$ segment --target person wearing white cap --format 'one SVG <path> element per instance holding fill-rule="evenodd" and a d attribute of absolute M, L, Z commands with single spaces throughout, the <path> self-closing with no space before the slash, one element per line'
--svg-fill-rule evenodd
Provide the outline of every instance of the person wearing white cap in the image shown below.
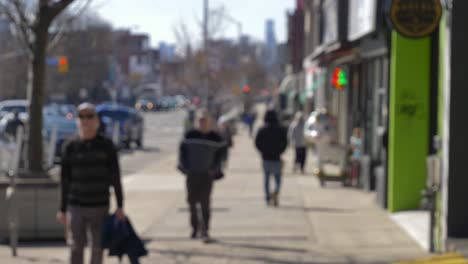
<path fill-rule="evenodd" d="M 104 221 L 109 212 L 110 196 L 109 187 L 113 186 L 117 205 L 116 215 L 118 219 L 123 221 L 126 217 L 123 208 L 123 196 L 117 152 L 112 141 L 98 134 L 99 120 L 94 104 L 84 103 L 78 106 L 77 110 L 78 114 L 77 123 L 79 130 L 79 136 L 66 144 L 63 149 L 61 176 L 61 205 L 56 219 L 67 227 L 67 241 L 71 248 L 70 264 L 84 264 L 84 248 L 87 242 L 87 230 L 91 231 L 91 264 L 102 264 L 103 252 L 101 245 L 101 232 Z"/>

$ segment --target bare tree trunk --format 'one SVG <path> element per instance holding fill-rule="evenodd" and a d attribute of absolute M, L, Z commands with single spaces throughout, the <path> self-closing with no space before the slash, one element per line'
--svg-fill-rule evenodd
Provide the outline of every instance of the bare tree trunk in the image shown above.
<path fill-rule="evenodd" d="M 28 162 L 29 166 L 28 168 L 31 174 L 36 177 L 44 175 L 43 158 L 42 129 L 43 117 L 42 110 L 44 102 L 44 90 L 46 65 L 45 65 L 48 40 L 48 25 L 44 25 L 44 23 L 39 23 L 35 33 L 36 39 L 34 47 L 34 55 L 32 61 L 32 84 L 30 94 L 29 122 L 28 137 Z"/>

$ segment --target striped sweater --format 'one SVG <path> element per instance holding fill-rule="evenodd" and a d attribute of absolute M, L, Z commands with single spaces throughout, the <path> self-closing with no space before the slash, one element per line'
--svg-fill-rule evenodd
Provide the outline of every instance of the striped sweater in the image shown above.
<path fill-rule="evenodd" d="M 110 186 L 114 188 L 117 201 L 117 205 L 120 209 L 123 205 L 123 196 L 117 152 L 113 144 L 110 140 L 98 135 L 97 137 L 91 140 L 86 140 L 76 139 L 67 143 L 64 147 L 62 157 L 61 184 L 61 211 L 66 211 L 68 205 L 88 207 L 109 206 Z"/>

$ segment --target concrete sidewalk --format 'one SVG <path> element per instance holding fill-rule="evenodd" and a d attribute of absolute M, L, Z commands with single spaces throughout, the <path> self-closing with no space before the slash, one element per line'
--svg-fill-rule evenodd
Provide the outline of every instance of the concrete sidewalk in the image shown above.
<path fill-rule="evenodd" d="M 263 263 L 287 264 L 293 263 L 388 263 L 396 261 L 416 259 L 427 256 L 421 248 L 389 218 L 388 214 L 375 205 L 373 195 L 358 190 L 342 188 L 338 185 L 331 185 L 321 188 L 315 177 L 308 175 L 291 174 L 292 150 L 285 155 L 286 166 L 279 208 L 267 207 L 264 202 L 263 185 L 263 178 L 260 168 L 260 160 L 250 138 L 241 130 L 235 141 L 225 179 L 216 183 L 212 203 L 213 210 L 211 234 L 218 242 L 206 245 L 199 241 L 189 240 L 190 230 L 184 188 L 184 178 L 176 170 L 176 153 L 157 163 L 152 164 L 133 175 L 125 176 L 124 185 L 126 193 L 126 210 L 140 235 L 148 241 L 147 246 L 150 253 L 148 257 L 142 259 L 142 263 L 240 263 L 244 264 Z M 68 249 L 61 243 L 36 243 L 22 245 L 19 249 L 20 258 L 10 258 L 9 247 L 0 246 L 0 263 L 67 263 Z M 118 263 L 115 258 L 109 258 L 105 263 Z M 308 171 L 312 170 L 310 165 Z"/>

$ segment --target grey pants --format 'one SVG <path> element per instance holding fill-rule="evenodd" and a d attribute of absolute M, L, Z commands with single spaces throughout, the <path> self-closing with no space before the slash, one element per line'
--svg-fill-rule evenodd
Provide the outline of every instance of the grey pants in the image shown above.
<path fill-rule="evenodd" d="M 103 261 L 103 251 L 101 247 L 101 232 L 103 223 L 109 211 L 109 207 L 86 207 L 70 206 L 68 210 L 68 224 L 67 241 L 71 248 L 70 263 L 73 264 L 84 264 L 84 249 L 87 243 L 88 232 L 89 230 L 91 241 L 91 257 L 90 264 L 101 264 Z"/>

